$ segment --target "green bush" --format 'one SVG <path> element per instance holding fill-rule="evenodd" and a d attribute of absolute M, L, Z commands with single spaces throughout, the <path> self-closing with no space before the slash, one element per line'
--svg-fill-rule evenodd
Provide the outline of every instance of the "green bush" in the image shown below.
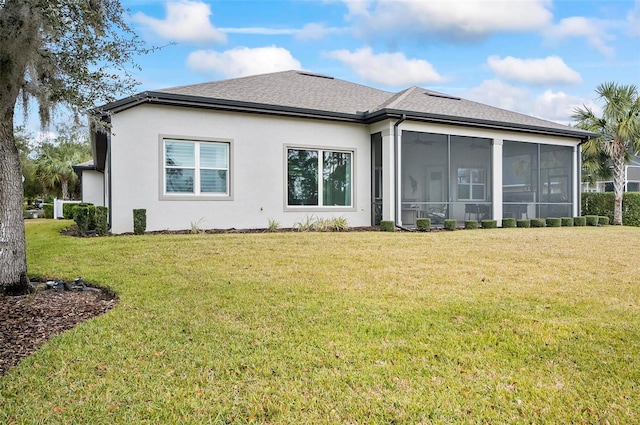
<path fill-rule="evenodd" d="M 548 217 L 547 219 L 546 217 L 546 226 L 549 227 L 561 227 L 562 222 L 561 218 L 552 217 Z"/>
<path fill-rule="evenodd" d="M 605 216 L 599 216 L 598 220 L 598 224 L 601 225 L 608 225 L 609 223 L 609 217 Z"/>
<path fill-rule="evenodd" d="M 44 218 L 52 219 L 53 217 L 53 212 L 54 208 L 53 204 L 44 204 L 43 207 L 44 214 Z"/>
<path fill-rule="evenodd" d="M 521 228 L 527 228 L 531 227 L 531 220 L 527 219 L 517 219 L 516 222 L 516 227 Z"/>
<path fill-rule="evenodd" d="M 608 216 L 611 220 L 613 219 L 614 203 L 614 192 L 605 192 L 603 193 L 582 193 L 581 198 L 581 208 L 582 206 L 581 214 L 584 216 L 592 215 L 603 216 Z"/>
<path fill-rule="evenodd" d="M 96 223 L 95 216 L 95 205 L 91 203 L 79 203 L 74 205 L 76 209 L 79 206 L 83 206 L 88 208 L 89 224 L 89 230 L 95 230 Z"/>
<path fill-rule="evenodd" d="M 95 224 L 96 235 L 103 236 L 107 235 L 108 229 L 108 208 L 104 206 L 97 206 L 95 209 L 95 217 L 96 225 Z"/>
<path fill-rule="evenodd" d="M 77 206 L 73 209 L 74 213 L 74 217 L 73 218 L 77 226 L 78 232 L 81 235 L 85 235 L 88 233 L 90 221 L 89 214 L 89 208 L 86 206 Z"/>
<path fill-rule="evenodd" d="M 502 227 L 505 228 L 515 228 L 516 226 L 516 219 L 514 218 L 503 218 L 502 223 Z"/>
<path fill-rule="evenodd" d="M 134 209 L 133 214 L 134 234 L 139 235 L 143 234 L 146 230 L 146 209 Z"/>
<path fill-rule="evenodd" d="M 572 227 L 574 224 L 574 219 L 571 217 L 561 217 L 561 226 L 564 227 Z"/>
<path fill-rule="evenodd" d="M 417 218 L 416 220 L 417 230 L 426 232 L 430 231 L 431 225 L 431 219 L 429 218 Z"/>
<path fill-rule="evenodd" d="M 444 222 L 444 228 L 445 230 L 449 230 L 451 231 L 456 230 L 457 226 L 457 221 L 454 219 L 445 219 Z"/>
<path fill-rule="evenodd" d="M 614 195 L 611 191 L 604 193 L 582 193 L 582 201 L 581 206 L 583 215 L 590 215 L 605 216 L 609 218 L 609 223 L 613 223 L 614 201 Z M 627 192 L 623 194 L 622 217 L 622 224 L 628 226 L 640 226 L 640 193 L 634 192 Z"/>
<path fill-rule="evenodd" d="M 395 223 L 392 221 L 391 221 L 384 220 L 380 222 L 380 230 L 383 231 L 390 232 L 394 232 L 395 230 Z"/>
<path fill-rule="evenodd" d="M 622 216 L 623 224 L 627 226 L 640 226 L 640 193 L 630 192 L 626 192 L 623 197 Z M 611 224 L 613 221 L 613 217 L 609 216 Z M 605 214 L 598 214 L 601 215 L 609 215 Z"/>
<path fill-rule="evenodd" d="M 73 220 L 74 218 L 74 214 L 73 210 L 80 204 L 78 203 L 64 203 L 63 206 L 63 218 Z"/>
<path fill-rule="evenodd" d="M 597 215 L 587 215 L 586 218 L 586 225 L 589 226 L 597 226 L 598 224 L 598 220 L 599 216 Z"/>
<path fill-rule="evenodd" d="M 574 217 L 574 226 L 586 226 L 586 217 L 582 216 L 576 216 L 578 217 Z"/>
<path fill-rule="evenodd" d="M 466 220 L 464 223 L 464 228 L 468 230 L 473 230 L 478 228 L 478 221 L 476 220 Z"/>
<path fill-rule="evenodd" d="M 486 219 L 481 221 L 483 230 L 484 229 L 492 229 L 497 228 L 497 221 L 495 220 L 490 219 Z"/>
<path fill-rule="evenodd" d="M 545 227 L 546 224 L 545 219 L 541 218 L 533 218 L 530 220 L 530 224 L 533 229 L 533 227 L 538 228 Z"/>

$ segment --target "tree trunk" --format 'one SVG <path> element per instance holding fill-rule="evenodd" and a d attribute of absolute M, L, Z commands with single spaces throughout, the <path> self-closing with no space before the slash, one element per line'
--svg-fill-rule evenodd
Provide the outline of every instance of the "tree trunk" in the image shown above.
<path fill-rule="evenodd" d="M 68 200 L 69 198 L 69 192 L 68 187 L 69 185 L 68 180 L 63 178 L 61 181 L 61 185 L 62 199 L 64 200 Z"/>
<path fill-rule="evenodd" d="M 15 144 L 13 122 L 13 110 L 9 110 L 0 116 L 0 286 L 6 293 L 26 293 L 32 289 L 27 275 L 25 230 L 22 203 L 23 199 L 22 176 L 18 150 Z"/>
<path fill-rule="evenodd" d="M 625 173 L 625 167 L 626 163 L 625 159 L 626 151 L 624 144 L 617 139 L 615 139 L 609 146 L 610 155 L 613 165 L 614 206 L 614 212 L 613 225 L 622 225 L 622 203 L 624 191 Z"/>
<path fill-rule="evenodd" d="M 24 293 L 32 290 L 27 273 L 25 232 L 23 212 L 23 195 L 22 174 L 18 150 L 15 143 L 13 121 L 16 102 L 24 81 L 27 59 L 37 38 L 37 26 L 32 18 L 32 2 L 24 1 L 6 1 L 0 10 L 0 93 L 0 264 L 0 290 L 11 293 Z"/>

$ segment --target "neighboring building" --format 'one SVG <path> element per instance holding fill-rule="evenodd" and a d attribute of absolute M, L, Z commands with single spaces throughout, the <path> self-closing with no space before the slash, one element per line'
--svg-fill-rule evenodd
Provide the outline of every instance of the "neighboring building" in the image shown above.
<path fill-rule="evenodd" d="M 625 167 L 625 173 L 624 192 L 640 192 L 640 156 L 634 155 Z M 582 182 L 582 192 L 613 192 L 614 190 L 612 181 L 598 181 L 594 183 Z"/>
<path fill-rule="evenodd" d="M 96 170 L 92 160 L 73 166 L 74 171 L 81 178 L 82 201 L 102 206 L 105 205 L 105 184 L 104 173 Z"/>
<path fill-rule="evenodd" d="M 310 217 L 345 217 L 351 226 L 368 226 L 387 219 L 411 228 L 418 217 L 431 217 L 436 226 L 449 217 L 457 220 L 514 217 L 577 216 L 579 204 L 579 145 L 595 134 L 562 125 L 416 87 L 393 93 L 303 71 L 287 71 L 140 93 L 99 108 L 102 119 L 112 123 L 108 133 L 92 131 L 94 169 L 102 178 L 95 197 L 110 208 L 111 232 L 121 233 L 133 230 L 132 209 L 147 209 L 147 230 L 188 229 L 196 221 L 203 228 L 266 228 L 270 219 L 287 228 Z"/>

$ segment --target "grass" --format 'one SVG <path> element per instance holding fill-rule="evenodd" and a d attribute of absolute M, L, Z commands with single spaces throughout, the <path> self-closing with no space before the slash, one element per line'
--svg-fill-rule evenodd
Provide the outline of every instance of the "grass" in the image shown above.
<path fill-rule="evenodd" d="M 122 297 L 118 307 L 59 336 L 0 379 L 0 423 L 275 423 L 279 424 L 392 423 L 635 423 L 640 406 L 640 305 L 639 266 L 632 256 L 640 250 L 640 229 L 616 227 L 546 228 L 424 233 L 281 233 L 198 235 L 153 235 L 79 239 L 59 236 L 55 232 L 70 222 L 31 220 L 27 223 L 29 273 L 71 279 L 81 274 L 86 281 L 106 284 Z"/>

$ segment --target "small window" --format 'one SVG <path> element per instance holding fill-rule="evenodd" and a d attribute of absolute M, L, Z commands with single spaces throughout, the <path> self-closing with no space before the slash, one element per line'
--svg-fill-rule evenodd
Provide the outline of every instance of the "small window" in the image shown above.
<path fill-rule="evenodd" d="M 185 195 L 206 196 L 229 195 L 229 143 L 179 140 L 164 140 L 164 195 Z"/>
<path fill-rule="evenodd" d="M 458 200 L 471 200 L 484 201 L 486 198 L 486 174 L 484 169 L 466 168 L 459 168 L 457 177 L 458 183 Z"/>
<path fill-rule="evenodd" d="M 287 153 L 287 206 L 352 207 L 352 176 L 353 172 L 352 161 L 353 152 L 310 149 L 288 148 Z"/>

